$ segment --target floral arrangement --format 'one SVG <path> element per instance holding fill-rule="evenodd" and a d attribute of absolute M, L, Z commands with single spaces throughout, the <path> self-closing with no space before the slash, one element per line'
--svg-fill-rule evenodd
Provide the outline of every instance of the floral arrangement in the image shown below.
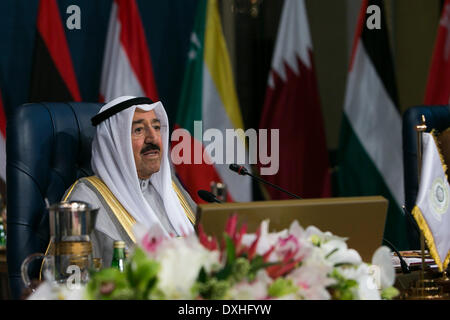
<path fill-rule="evenodd" d="M 288 229 L 273 234 L 268 231 L 269 221 L 263 221 L 255 234 L 248 234 L 246 225 L 237 228 L 237 214 L 229 217 L 223 237 L 220 241 L 205 234 L 200 225 L 197 235 L 191 235 L 186 237 L 165 239 L 138 227 L 135 231 L 138 240 L 138 244 L 128 260 L 123 273 L 111 268 L 94 273 L 84 292 L 87 299 L 290 299 L 391 299 L 399 293 L 393 286 L 396 274 L 391 261 L 390 249 L 381 246 L 374 254 L 371 264 L 364 263 L 356 251 L 347 247 L 345 238 L 338 237 L 328 232 L 323 232 L 313 226 L 304 229 L 295 220 Z"/>

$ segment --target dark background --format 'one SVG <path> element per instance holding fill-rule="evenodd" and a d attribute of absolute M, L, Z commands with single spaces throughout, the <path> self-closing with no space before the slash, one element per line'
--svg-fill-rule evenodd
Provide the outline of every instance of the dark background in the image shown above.
<path fill-rule="evenodd" d="M 159 1 L 137 0 L 145 31 L 152 61 L 155 79 L 160 97 L 167 109 L 170 119 L 174 119 L 184 68 L 186 55 L 197 2 L 196 0 L 181 0 Z M 1 0 L 0 5 L 0 86 L 3 96 L 3 101 L 7 115 L 14 106 L 27 102 L 32 64 L 32 57 L 36 32 L 36 23 L 39 0 Z M 68 43 L 82 98 L 85 101 L 97 101 L 99 94 L 100 79 L 105 42 L 112 0 L 58 0 L 63 26 L 70 15 L 66 13 L 66 9 L 69 5 L 76 4 L 81 8 L 81 30 L 70 30 L 65 28 Z"/>
<path fill-rule="evenodd" d="M 231 59 L 241 111 L 246 128 L 257 128 L 264 99 L 269 68 L 283 2 L 278 0 L 256 0 L 257 15 L 251 15 L 251 0 L 219 0 L 223 28 Z M 340 127 L 348 65 L 361 0 L 305 0 L 311 35 L 322 110 L 331 165 L 334 165 Z M 400 106 L 402 112 L 408 108 L 422 103 L 442 4 L 443 0 L 386 0 L 385 4 L 392 50 L 397 77 Z M 189 38 L 193 25 L 198 0 L 137 0 L 149 47 L 158 93 L 166 108 L 170 123 L 174 125 L 189 42 Z M 0 85 L 5 110 L 8 115 L 14 107 L 27 102 L 35 37 L 38 0 L 1 0 L 0 6 Z M 81 30 L 65 30 L 81 94 L 84 101 L 98 101 L 103 54 L 112 0 L 58 0 L 63 26 L 70 15 L 65 12 L 68 5 L 77 4 L 81 10 Z"/>

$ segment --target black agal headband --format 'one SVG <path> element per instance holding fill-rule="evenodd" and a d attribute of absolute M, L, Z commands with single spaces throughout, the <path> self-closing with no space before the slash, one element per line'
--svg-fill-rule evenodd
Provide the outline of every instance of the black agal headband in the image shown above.
<path fill-rule="evenodd" d="M 150 99 L 146 97 L 137 97 L 122 102 L 118 104 L 107 109 L 91 118 L 92 126 L 96 126 L 103 121 L 129 107 L 136 105 L 149 104 L 153 104 L 154 102 Z"/>

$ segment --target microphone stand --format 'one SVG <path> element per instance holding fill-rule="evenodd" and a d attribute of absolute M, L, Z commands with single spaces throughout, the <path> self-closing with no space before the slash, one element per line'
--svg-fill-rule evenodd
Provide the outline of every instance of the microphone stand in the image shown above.
<path fill-rule="evenodd" d="M 409 267 L 407 263 L 405 261 L 400 253 L 395 247 L 392 243 L 385 238 L 383 238 L 383 240 L 397 255 L 399 257 L 401 269 L 403 274 L 406 274 L 411 272 Z"/>
<path fill-rule="evenodd" d="M 291 196 L 297 199 L 302 199 L 301 197 L 294 194 L 272 183 L 256 176 L 248 172 L 246 172 L 246 174 L 252 177 L 258 181 L 266 184 L 271 186 L 276 189 L 290 195 Z"/>
<path fill-rule="evenodd" d="M 302 199 L 301 197 L 290 192 L 272 183 L 252 174 L 253 173 L 248 172 L 246 168 L 242 166 L 239 166 L 235 164 L 231 164 L 229 167 L 231 171 L 232 170 L 240 175 L 248 175 L 260 182 L 269 185 L 274 188 L 291 196 L 297 199 Z M 232 167 L 235 166 L 235 168 Z"/>

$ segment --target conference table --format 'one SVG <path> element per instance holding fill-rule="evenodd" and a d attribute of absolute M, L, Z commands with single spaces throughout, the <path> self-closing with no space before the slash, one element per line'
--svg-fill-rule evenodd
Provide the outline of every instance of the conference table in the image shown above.
<path fill-rule="evenodd" d="M 410 266 L 410 273 L 404 273 L 400 268 L 396 268 L 396 278 L 394 286 L 396 288 L 400 291 L 400 295 L 394 298 L 398 300 L 450 300 L 450 279 L 446 278 L 446 275 L 440 272 L 435 265 L 427 264 L 423 276 L 421 273 L 421 265 Z M 429 288 L 422 291 L 416 288 L 418 282 L 421 283 L 422 275 L 425 283 L 424 287 Z"/>

